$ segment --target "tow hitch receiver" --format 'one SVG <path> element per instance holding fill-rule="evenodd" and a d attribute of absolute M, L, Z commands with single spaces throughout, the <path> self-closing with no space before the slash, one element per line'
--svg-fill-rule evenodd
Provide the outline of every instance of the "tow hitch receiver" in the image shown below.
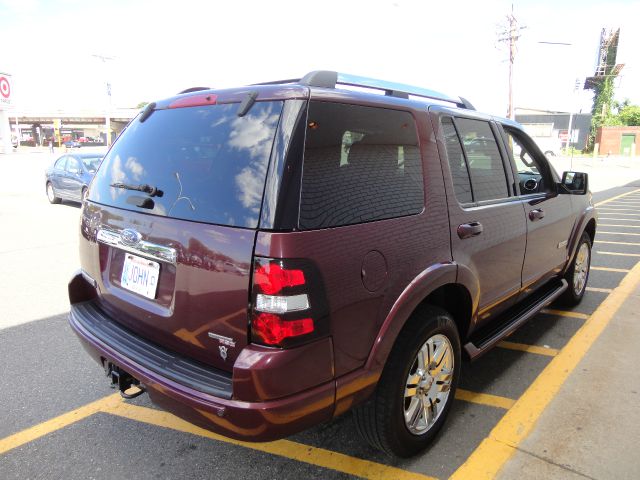
<path fill-rule="evenodd" d="M 111 388 L 117 388 L 119 391 L 121 396 L 126 399 L 132 399 L 146 392 L 140 382 L 118 366 L 111 363 L 107 363 L 105 369 L 107 376 L 111 381 Z M 139 389 L 133 393 L 127 393 L 125 392 L 134 386 Z"/>

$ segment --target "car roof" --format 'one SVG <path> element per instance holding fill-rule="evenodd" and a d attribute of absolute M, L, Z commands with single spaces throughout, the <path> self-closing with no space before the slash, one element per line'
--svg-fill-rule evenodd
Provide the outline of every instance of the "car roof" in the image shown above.
<path fill-rule="evenodd" d="M 83 153 L 77 152 L 79 153 L 73 152 L 68 152 L 66 155 L 72 156 L 78 158 L 89 158 L 102 157 L 106 154 L 99 152 L 81 152 Z"/>

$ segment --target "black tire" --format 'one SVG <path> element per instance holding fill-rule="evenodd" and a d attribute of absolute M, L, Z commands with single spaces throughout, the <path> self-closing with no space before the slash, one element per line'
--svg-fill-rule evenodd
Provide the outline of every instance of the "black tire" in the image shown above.
<path fill-rule="evenodd" d="M 409 457 L 426 448 L 443 425 L 455 396 L 456 389 L 460 374 L 461 358 L 460 340 L 455 322 L 448 312 L 440 308 L 431 306 L 423 306 L 416 311 L 397 339 L 372 397 L 354 409 L 355 425 L 361 436 L 375 448 L 400 457 Z M 412 383 L 409 375 L 416 377 L 418 362 L 418 352 L 427 347 L 427 341 L 447 338 L 450 349 L 450 356 L 445 352 L 440 363 L 433 368 L 429 366 L 426 374 L 419 378 L 425 382 L 425 375 L 430 379 L 428 391 L 441 390 L 442 378 L 450 376 L 448 394 L 441 405 L 436 403 L 437 413 L 432 423 L 420 412 L 413 427 L 416 428 L 420 419 L 424 419 L 424 431 L 411 431 L 410 421 L 405 419 L 405 415 L 409 414 L 414 401 L 420 402 L 422 398 L 429 398 L 426 394 L 414 393 L 415 397 L 406 395 L 409 390 L 420 390 L 420 383 L 414 389 L 407 386 Z M 453 361 L 453 366 L 446 371 L 442 366 L 445 361 L 445 356 Z M 437 369 L 442 369 L 438 381 L 429 372 Z M 413 410 L 422 410 L 420 405 Z M 439 345 L 447 345 L 444 341 Z"/>
<path fill-rule="evenodd" d="M 61 202 L 61 198 L 59 197 L 55 194 L 55 190 L 52 185 L 51 182 L 47 182 L 46 187 L 47 198 L 51 204 L 58 204 Z"/>
<path fill-rule="evenodd" d="M 564 276 L 568 283 L 568 287 L 562 295 L 558 298 L 558 303 L 565 306 L 574 306 L 580 303 L 585 293 L 590 271 L 591 251 L 591 237 L 584 231 L 577 246 L 573 259 L 572 257 L 570 268 L 567 271 Z M 578 272 L 575 271 L 578 264 Z M 583 257 L 586 253 L 586 258 Z"/>

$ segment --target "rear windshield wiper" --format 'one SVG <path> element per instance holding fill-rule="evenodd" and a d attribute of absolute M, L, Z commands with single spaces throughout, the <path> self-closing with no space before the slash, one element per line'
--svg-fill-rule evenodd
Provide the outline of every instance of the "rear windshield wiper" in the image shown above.
<path fill-rule="evenodd" d="M 152 198 L 153 196 L 162 197 L 163 195 L 163 191 L 153 186 L 147 184 L 137 185 L 133 185 L 117 182 L 112 184 L 109 186 L 116 188 L 138 191 L 143 192 L 149 194 Z"/>

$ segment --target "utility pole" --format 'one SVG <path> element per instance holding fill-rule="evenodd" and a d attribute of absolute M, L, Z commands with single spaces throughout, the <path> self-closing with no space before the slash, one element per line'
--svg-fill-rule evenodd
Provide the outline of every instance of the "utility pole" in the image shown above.
<path fill-rule="evenodd" d="M 516 43 L 520 36 L 521 29 L 527 28 L 524 26 L 519 26 L 516 18 L 514 14 L 514 8 L 512 3 L 511 13 L 506 16 L 508 24 L 505 25 L 503 30 L 499 34 L 500 36 L 498 40 L 500 42 L 507 43 L 509 50 L 509 93 L 507 117 L 511 119 L 515 119 L 513 100 L 513 69 L 516 52 L 517 52 Z"/>
<path fill-rule="evenodd" d="M 106 144 L 108 146 L 110 146 L 111 142 L 110 112 L 111 106 L 111 85 L 107 78 L 106 82 L 107 103 L 105 113 Z M 114 60 L 114 58 L 108 56 L 93 54 L 92 56 L 101 60 L 105 67 L 105 77 L 107 77 L 106 72 L 106 62 Z"/>

